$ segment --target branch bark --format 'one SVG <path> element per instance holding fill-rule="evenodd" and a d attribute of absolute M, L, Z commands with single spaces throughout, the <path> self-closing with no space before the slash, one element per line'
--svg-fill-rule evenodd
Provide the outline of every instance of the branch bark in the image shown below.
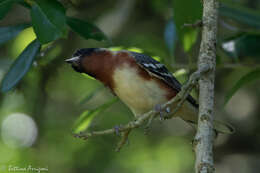
<path fill-rule="evenodd" d="M 214 84 L 216 61 L 216 48 L 217 26 L 217 12 L 218 4 L 217 0 L 203 0 L 203 18 L 202 39 L 200 49 L 198 64 L 198 69 L 204 68 L 206 65 L 210 70 L 206 73 L 202 74 L 199 80 L 199 87 L 200 91 L 199 100 L 199 110 L 198 129 L 194 141 L 194 145 L 195 149 L 196 157 L 195 167 L 196 173 L 210 173 L 214 172 L 213 151 L 214 132 L 213 131 L 213 119 L 214 97 Z"/>

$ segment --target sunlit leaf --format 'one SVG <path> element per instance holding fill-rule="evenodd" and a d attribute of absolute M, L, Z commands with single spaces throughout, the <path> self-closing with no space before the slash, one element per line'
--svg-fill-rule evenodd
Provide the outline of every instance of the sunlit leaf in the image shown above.
<path fill-rule="evenodd" d="M 12 39 L 20 33 L 21 31 L 30 26 L 30 24 L 18 24 L 20 25 L 10 26 L 4 27 L 0 27 L 0 45 Z"/>
<path fill-rule="evenodd" d="M 190 31 L 194 30 L 194 28 L 188 27 L 184 27 L 184 24 L 192 24 L 196 22 L 202 18 L 202 3 L 198 0 L 199 1 L 193 0 L 173 0 L 173 11 L 174 15 L 173 17 L 177 28 L 178 38 L 183 42 L 185 34 L 190 32 Z"/>
<path fill-rule="evenodd" d="M 257 59 L 260 55 L 260 34 L 256 34 L 244 33 L 245 34 L 240 34 L 238 35 L 227 39 L 221 43 L 222 48 L 227 54 L 233 58 L 245 57 L 249 56 L 250 57 L 257 57 Z"/>
<path fill-rule="evenodd" d="M 180 69 L 174 72 L 173 75 L 177 78 L 183 75 L 184 75 L 188 74 L 188 70 L 183 68 L 181 69 Z"/>
<path fill-rule="evenodd" d="M 29 44 L 34 40 L 36 39 L 36 36 L 34 32 L 32 27 L 28 27 L 19 33 L 15 38 L 10 46 L 10 56 L 13 58 L 15 58 L 19 56 L 26 47 Z"/>
<path fill-rule="evenodd" d="M 71 17 L 67 17 L 67 23 L 74 32 L 78 33 L 78 34 L 86 39 L 93 39 L 98 41 L 107 40 L 107 39 L 104 33 L 97 27 L 93 24 L 86 21 L 81 20 L 76 18 Z"/>
<path fill-rule="evenodd" d="M 174 51 L 177 39 L 177 31 L 176 26 L 172 18 L 166 25 L 164 32 L 164 39 L 167 47 L 170 53 L 170 55 L 173 55 L 174 53 Z"/>
<path fill-rule="evenodd" d="M 185 52 L 186 50 L 186 52 L 190 50 L 193 45 L 196 41 L 198 33 L 198 31 L 196 30 L 190 30 L 190 31 L 185 33 L 183 39 L 183 47 Z"/>
<path fill-rule="evenodd" d="M 247 84 L 248 84 L 253 81 L 258 80 L 260 79 L 260 69 L 255 69 L 257 70 L 254 70 L 248 73 L 241 78 L 228 92 L 225 98 L 225 100 L 224 104 L 226 105 L 228 102 L 237 91 L 242 87 Z"/>
<path fill-rule="evenodd" d="M 222 16 L 224 16 L 235 20 L 241 23 L 247 24 L 248 25 L 252 27 L 259 28 L 260 28 L 260 12 L 258 11 L 254 11 L 250 9 L 243 7 L 233 3 L 231 4 L 225 3 L 221 3 L 220 7 L 219 8 L 219 14 Z"/>
<path fill-rule="evenodd" d="M 1 84 L 1 90 L 2 92 L 6 92 L 12 89 L 24 76 L 27 73 L 31 66 L 36 56 L 40 49 L 41 45 L 39 41 L 38 40 L 34 40 L 34 41 L 30 43 L 14 62 L 5 76 Z"/>
<path fill-rule="evenodd" d="M 84 111 L 76 121 L 72 129 L 74 133 L 77 133 L 85 131 L 90 125 L 94 117 L 105 110 L 113 104 L 118 101 L 118 98 L 113 98 L 113 99 L 95 109 L 91 110 Z"/>
<path fill-rule="evenodd" d="M 66 33 L 66 23 L 65 10 L 64 8 L 58 1 L 54 0 L 37 0 L 32 6 L 31 12 L 32 24 L 35 32 L 39 41 L 43 44 L 53 41 L 65 35 Z"/>

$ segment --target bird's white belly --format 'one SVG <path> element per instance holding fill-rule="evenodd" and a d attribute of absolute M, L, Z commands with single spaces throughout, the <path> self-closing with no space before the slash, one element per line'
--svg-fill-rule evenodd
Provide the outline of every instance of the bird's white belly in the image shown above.
<path fill-rule="evenodd" d="M 166 95 L 166 91 L 162 89 L 156 81 L 152 79 L 150 80 L 145 79 L 141 76 L 140 76 L 135 68 L 127 66 L 128 67 L 119 68 L 115 69 L 113 77 L 114 81 L 114 91 L 117 96 L 130 108 L 135 115 L 136 116 L 140 115 L 154 108 L 156 104 L 161 104 L 166 102 L 167 100 Z"/>

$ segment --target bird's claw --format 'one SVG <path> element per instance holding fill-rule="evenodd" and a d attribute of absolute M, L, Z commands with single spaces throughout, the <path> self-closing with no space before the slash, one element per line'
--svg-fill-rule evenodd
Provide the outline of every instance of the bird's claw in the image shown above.
<path fill-rule="evenodd" d="M 171 111 L 170 107 L 166 107 L 165 109 L 162 109 L 162 106 L 160 104 L 156 104 L 158 105 L 155 105 L 155 111 L 159 113 L 159 116 L 161 121 L 167 119 L 168 117 L 168 115 Z"/>
<path fill-rule="evenodd" d="M 115 134 L 118 136 L 120 136 L 120 131 L 121 125 L 116 125 L 114 126 L 115 132 Z"/>
<path fill-rule="evenodd" d="M 154 110 L 155 108 L 155 111 L 159 113 L 160 119 L 162 122 L 163 118 L 163 112 L 162 108 L 160 104 L 156 104 Z"/>
<path fill-rule="evenodd" d="M 84 135 L 83 132 L 78 132 L 80 133 L 75 133 L 71 134 L 74 136 L 72 137 L 79 138 L 85 140 L 89 139 L 88 138 L 88 136 Z"/>

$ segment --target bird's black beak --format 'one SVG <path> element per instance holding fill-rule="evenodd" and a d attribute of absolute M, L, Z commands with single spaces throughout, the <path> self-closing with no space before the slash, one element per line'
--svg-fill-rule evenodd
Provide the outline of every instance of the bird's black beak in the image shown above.
<path fill-rule="evenodd" d="M 74 57 L 73 57 L 69 59 L 67 59 L 64 61 L 72 65 L 73 69 L 78 72 L 82 73 L 83 71 L 82 67 L 81 66 L 81 58 L 78 56 Z"/>

